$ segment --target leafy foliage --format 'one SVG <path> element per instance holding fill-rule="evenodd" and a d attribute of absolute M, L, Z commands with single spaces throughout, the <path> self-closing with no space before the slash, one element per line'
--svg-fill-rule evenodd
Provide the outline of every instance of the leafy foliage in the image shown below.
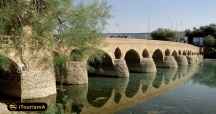
<path fill-rule="evenodd" d="M 65 45 L 63 46 L 77 48 L 83 51 L 75 54 L 81 54 L 77 56 L 77 58 L 81 57 L 86 49 L 94 47 L 97 47 L 101 40 L 101 34 L 107 21 L 110 16 L 110 7 L 106 1 L 96 0 L 92 0 L 87 2 L 76 0 L 2 0 L 0 3 L 0 34 L 8 35 L 17 37 L 12 37 L 16 48 L 20 49 L 27 43 L 31 46 L 37 49 L 44 47 L 51 47 L 55 46 L 55 43 Z M 29 39 L 24 39 L 23 34 L 25 26 L 31 26 L 32 38 L 30 42 Z M 56 36 L 56 42 L 54 42 L 54 37 L 52 36 Z"/>
<path fill-rule="evenodd" d="M 88 53 L 90 49 L 98 47 L 101 41 L 102 32 L 104 29 L 105 24 L 107 23 L 106 21 L 110 16 L 109 11 L 110 7 L 106 2 L 102 1 L 94 0 L 94 1 L 87 3 L 81 3 L 74 5 L 74 4 L 66 10 L 69 13 L 61 13 L 59 17 L 59 23 L 62 23 L 60 24 L 58 34 L 60 42 L 67 46 L 68 47 L 76 47 L 75 53 L 71 53 L 74 54 L 71 58 L 73 60 L 83 59 L 87 54 L 91 54 L 92 53 Z"/>
<path fill-rule="evenodd" d="M 204 45 L 207 47 L 212 47 L 216 46 L 216 39 L 212 36 L 210 35 L 204 38 Z"/>
<path fill-rule="evenodd" d="M 193 44 L 193 39 L 199 37 L 203 37 L 204 39 L 205 54 L 204 52 L 205 57 L 210 58 L 216 58 L 216 50 L 215 52 L 216 48 L 216 24 L 209 24 L 211 25 L 204 26 L 198 27 L 200 28 L 195 28 L 192 30 L 186 30 L 185 33 L 186 31 L 186 35 L 188 38 L 188 43 Z"/>
<path fill-rule="evenodd" d="M 51 35 L 56 26 L 56 12 L 55 8 L 57 1 L 58 0 L 52 0 L 47 1 L 43 0 L 27 0 L 29 1 L 23 0 L 2 0 L 0 6 L 0 26 L 1 24 L 0 30 L 0 34 L 8 35 L 13 36 L 18 36 L 13 40 L 20 43 L 15 43 L 17 48 L 18 47 L 22 47 L 23 44 L 24 46 L 25 39 L 23 39 L 23 28 L 26 26 L 30 26 L 32 29 L 32 37 L 33 39 L 30 46 L 38 46 L 35 48 L 40 48 L 41 46 L 45 46 L 50 45 L 50 41 L 52 41 L 52 35 Z"/>
<path fill-rule="evenodd" d="M 9 60 L 5 57 L 0 55 L 0 69 L 8 70 L 9 68 Z"/>
<path fill-rule="evenodd" d="M 156 30 L 151 33 L 151 35 L 154 40 L 158 40 L 171 41 L 176 41 L 177 40 L 176 37 L 176 32 L 172 30 L 168 29 L 167 29 L 160 28 Z"/>
<path fill-rule="evenodd" d="M 187 38 L 188 36 L 188 41 L 191 45 L 193 42 L 193 38 L 198 37 L 206 37 L 210 35 L 214 37 L 215 39 L 216 37 L 216 24 L 211 24 L 206 26 L 202 26 L 199 28 L 195 28 L 192 30 L 187 30 L 185 31 L 186 33 Z"/>

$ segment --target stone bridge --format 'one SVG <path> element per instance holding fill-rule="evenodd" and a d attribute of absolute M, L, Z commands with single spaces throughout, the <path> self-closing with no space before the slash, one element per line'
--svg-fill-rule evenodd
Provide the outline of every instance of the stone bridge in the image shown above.
<path fill-rule="evenodd" d="M 105 38 L 103 42 L 104 45 L 100 46 L 98 50 L 103 53 L 98 57 L 97 55 L 91 56 L 83 62 L 77 61 L 71 61 L 67 63 L 67 75 L 64 81 L 67 84 L 84 84 L 88 83 L 88 74 L 108 76 L 115 77 L 122 77 L 124 78 L 129 77 L 129 72 L 157 72 L 157 67 L 172 68 L 176 69 L 177 67 L 198 64 L 203 60 L 202 51 L 200 48 L 190 45 L 182 43 L 161 41 L 144 40 L 136 39 L 129 39 Z M 29 99 L 41 97 L 45 97 L 56 93 L 56 78 L 57 76 L 57 81 L 59 81 L 58 75 L 55 77 L 55 72 L 53 62 L 53 50 L 43 48 L 35 50 L 28 46 L 31 40 L 28 36 L 31 36 L 32 33 L 24 32 L 26 37 L 24 38 L 25 44 L 21 49 L 17 49 L 11 45 L 7 49 L 0 48 L 0 55 L 8 59 L 10 63 L 9 70 L 3 69 L 7 67 L 0 68 L 0 71 L 4 70 L 8 71 L 0 75 L 0 92 L 9 95 L 21 97 L 23 99 Z M 70 53 L 71 55 L 76 50 L 71 50 Z"/>
<path fill-rule="evenodd" d="M 145 40 L 141 39 L 133 39 L 111 38 L 106 38 L 103 45 L 99 48 L 101 53 L 97 55 L 91 56 L 87 59 L 87 70 L 85 66 L 86 63 L 82 63 L 78 64 L 77 62 L 73 62 L 68 65 L 68 69 L 69 73 L 68 77 L 66 79 L 66 83 L 73 84 L 78 84 L 87 83 L 88 79 L 88 74 L 108 76 L 109 77 L 124 77 L 122 78 L 129 77 L 130 72 L 144 73 L 148 73 L 157 72 L 157 68 L 162 68 L 175 69 L 179 67 L 185 67 L 183 66 L 193 65 L 201 63 L 203 59 L 203 54 L 202 56 L 203 51 L 201 48 L 191 45 L 184 43 L 173 42 L 165 41 Z M 98 59 L 98 55 L 102 57 Z M 76 71 L 76 74 L 72 73 Z M 75 51 L 74 49 L 71 54 Z"/>

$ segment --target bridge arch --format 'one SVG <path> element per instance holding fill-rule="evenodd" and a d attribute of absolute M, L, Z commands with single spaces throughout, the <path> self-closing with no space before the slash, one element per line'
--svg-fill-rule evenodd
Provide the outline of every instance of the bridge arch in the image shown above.
<path fill-rule="evenodd" d="M 180 49 L 178 52 L 179 55 L 182 55 L 182 51 Z"/>
<path fill-rule="evenodd" d="M 185 50 L 183 52 L 184 57 L 185 56 L 187 56 L 187 54 Z"/>
<path fill-rule="evenodd" d="M 130 70 L 130 67 L 134 67 L 132 66 L 136 65 L 140 63 L 140 57 L 139 53 L 135 50 L 134 49 L 130 49 L 130 50 L 126 52 L 125 57 L 124 57 L 127 64 Z"/>
<path fill-rule="evenodd" d="M 165 52 L 165 56 L 170 56 L 170 52 L 171 53 L 169 49 L 166 49 Z"/>
<path fill-rule="evenodd" d="M 162 51 L 160 49 L 156 49 L 153 54 L 152 57 L 157 67 L 159 65 L 163 62 L 164 57 Z"/>
<path fill-rule="evenodd" d="M 115 50 L 114 55 L 115 55 L 115 59 L 121 59 L 122 55 L 122 53 L 119 47 L 118 46 Z"/>
<path fill-rule="evenodd" d="M 173 56 L 176 58 L 178 55 L 177 51 L 174 50 L 172 53 L 172 57 Z"/>
<path fill-rule="evenodd" d="M 190 51 L 188 49 L 187 53 L 188 57 L 190 55 Z"/>
<path fill-rule="evenodd" d="M 142 54 L 143 58 L 149 58 L 150 56 L 150 55 L 147 49 L 144 49 Z"/>
<path fill-rule="evenodd" d="M 91 74 L 98 75 L 102 75 L 107 74 L 104 72 L 110 73 L 110 71 L 114 71 L 114 64 L 112 59 L 110 55 L 107 53 L 101 50 L 97 50 L 97 53 L 90 56 L 87 61 L 87 65 L 88 73 Z"/>
<path fill-rule="evenodd" d="M 1 55 L 0 56 L 0 83 L 1 81 L 0 86 L 0 93 L 7 95 L 11 95 L 13 98 L 13 96 L 16 97 L 21 97 L 21 75 L 22 75 L 19 67 L 17 63 L 11 59 L 5 56 Z M 8 85 L 5 85 L 6 84 Z"/>

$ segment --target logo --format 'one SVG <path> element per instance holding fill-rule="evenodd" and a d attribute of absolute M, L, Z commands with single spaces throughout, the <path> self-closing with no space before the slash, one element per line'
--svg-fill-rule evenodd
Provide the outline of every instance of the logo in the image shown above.
<path fill-rule="evenodd" d="M 46 111 L 47 107 L 47 104 L 45 103 L 18 103 L 14 104 L 8 104 L 8 110 L 11 111 Z"/>

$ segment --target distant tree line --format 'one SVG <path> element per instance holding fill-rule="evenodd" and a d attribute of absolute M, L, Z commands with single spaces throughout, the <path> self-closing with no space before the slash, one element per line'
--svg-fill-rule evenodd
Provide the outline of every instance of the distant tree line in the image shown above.
<path fill-rule="evenodd" d="M 184 32 L 180 32 L 173 30 L 165 28 L 158 28 L 158 29 L 152 32 L 151 35 L 152 39 L 155 40 L 169 41 L 184 42 L 185 42 L 184 37 Z"/>

